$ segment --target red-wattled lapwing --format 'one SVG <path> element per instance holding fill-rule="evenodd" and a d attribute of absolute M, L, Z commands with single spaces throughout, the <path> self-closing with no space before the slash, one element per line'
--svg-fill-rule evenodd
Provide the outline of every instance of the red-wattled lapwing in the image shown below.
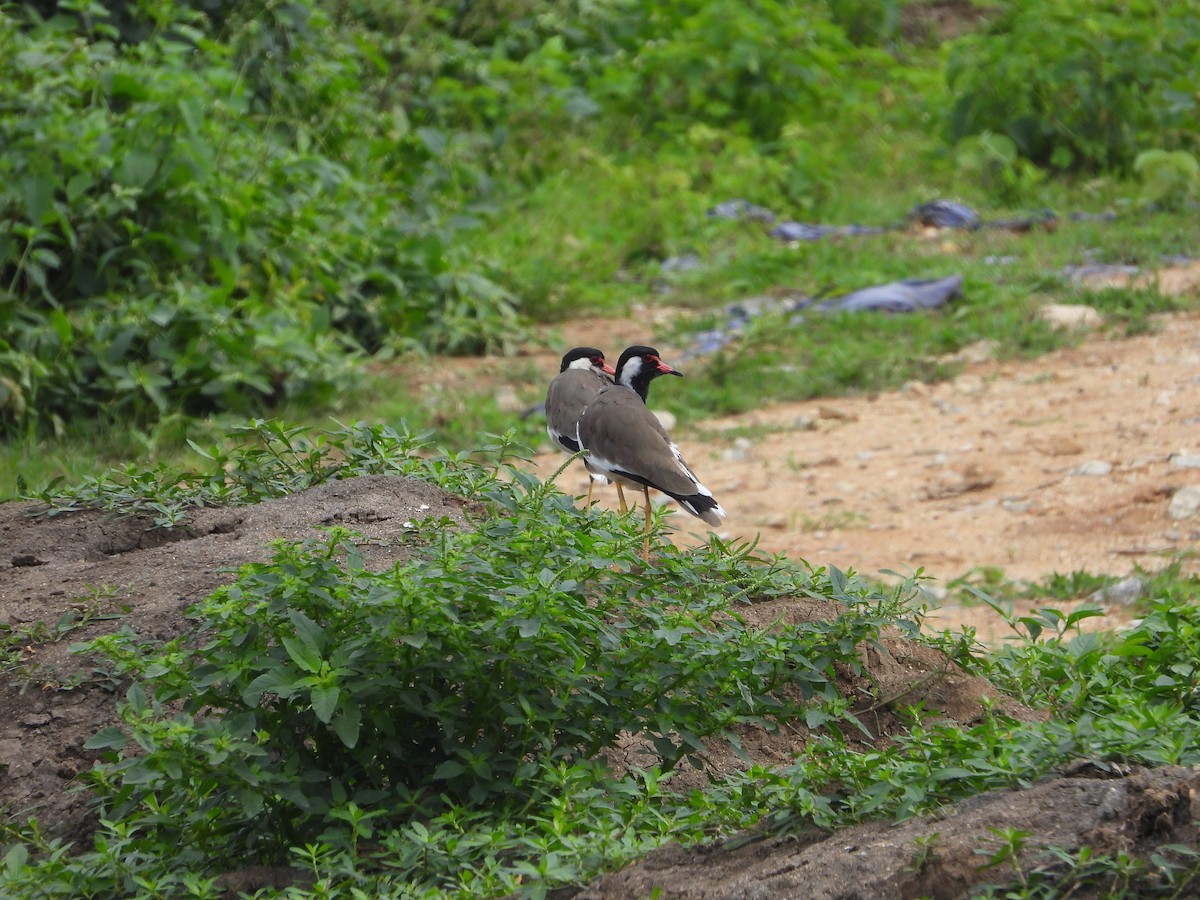
<path fill-rule="evenodd" d="M 689 512 L 716 527 L 726 513 L 705 486 L 700 483 L 657 418 L 645 405 L 651 380 L 663 374 L 683 375 L 660 359 L 657 351 L 650 347 L 634 346 L 623 352 L 616 370 L 616 383 L 600 391 L 579 418 L 577 436 L 579 445 L 588 452 L 589 467 L 613 481 L 642 491 L 646 500 L 645 513 L 644 558 L 648 559 L 650 522 L 649 489 L 653 488 L 667 494 Z"/>
<path fill-rule="evenodd" d="M 551 382 L 548 388 L 545 405 L 548 434 L 553 441 L 569 453 L 577 453 L 581 450 L 577 438 L 577 423 L 585 408 L 603 389 L 613 385 L 605 374 L 615 374 L 615 370 L 605 362 L 604 354 L 598 349 L 590 347 L 577 347 L 567 352 L 562 359 L 560 373 Z M 607 484 L 609 479 L 589 466 L 585 458 L 584 463 L 590 475 L 587 504 L 590 509 L 594 480 L 602 480 Z"/>

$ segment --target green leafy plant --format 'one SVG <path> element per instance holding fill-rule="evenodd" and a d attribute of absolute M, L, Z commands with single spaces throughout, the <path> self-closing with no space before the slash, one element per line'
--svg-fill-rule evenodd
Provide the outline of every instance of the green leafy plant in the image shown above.
<path fill-rule="evenodd" d="M 327 396 L 351 383 L 353 360 L 363 351 L 415 347 L 465 353 L 505 346 L 518 332 L 512 298 L 453 246 L 452 235 L 469 223 L 453 215 L 465 204 L 455 182 L 464 164 L 456 156 L 456 141 L 406 127 L 402 113 L 381 116 L 368 82 L 375 74 L 359 34 L 338 30 L 316 4 L 263 3 L 260 16 L 228 6 L 215 24 L 187 5 L 153 4 L 124 11 L 147 25 L 134 43 L 122 43 L 104 8 L 82 1 L 43 21 L 32 10 L 0 12 L 0 38 L 13 51 L 0 60 L 0 138 L 7 149 L 0 166 L 0 279 L 12 303 L 0 303 L 0 429 L 64 424 L 80 415 L 139 421 L 179 409 L 194 415 L 219 410 L 258 413 L 286 398 Z"/>
<path fill-rule="evenodd" d="M 1020 157 L 1017 146 L 1013 140 L 1007 136 L 986 131 L 960 140 L 955 148 L 955 161 L 959 174 L 982 189 L 988 195 L 1003 203 L 1010 203 L 1026 189 L 1038 183 L 1041 178 L 1040 171 L 1029 161 Z"/>
<path fill-rule="evenodd" d="M 1166 146 L 1184 151 L 1195 146 L 1197 24 L 1196 9 L 1188 2 L 1095 3 L 1073 0 L 1049 4 L 1021 1 L 1010 3 L 982 34 L 965 36 L 956 42 L 945 72 L 954 98 L 948 121 L 951 141 L 985 133 L 1008 136 L 1025 159 L 1060 169 L 1129 169 L 1141 145 Z"/>
<path fill-rule="evenodd" d="M 1183 151 L 1148 150 L 1138 154 L 1134 161 L 1133 170 L 1141 178 L 1143 186 L 1142 195 L 1143 200 L 1167 209 L 1180 209 L 1200 197 L 1200 163 L 1193 154 Z"/>

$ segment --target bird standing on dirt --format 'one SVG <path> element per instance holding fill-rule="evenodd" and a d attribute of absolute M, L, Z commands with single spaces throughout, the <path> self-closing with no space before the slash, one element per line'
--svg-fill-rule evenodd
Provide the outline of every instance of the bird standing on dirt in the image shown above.
<path fill-rule="evenodd" d="M 551 382 L 548 388 L 545 405 L 548 436 L 568 453 L 577 453 L 581 450 L 577 438 L 578 420 L 590 402 L 606 387 L 612 387 L 612 382 L 605 376 L 615 374 L 615 370 L 606 364 L 603 352 L 593 347 L 577 347 L 567 352 L 562 359 L 559 374 Z M 587 504 L 590 509 L 594 481 L 601 480 L 608 484 L 608 479 L 593 469 L 585 458 L 584 463 L 590 475 Z"/>
<path fill-rule="evenodd" d="M 655 378 L 664 374 L 683 375 L 663 362 L 653 347 L 633 346 L 624 351 L 617 366 L 614 385 L 602 389 L 588 405 L 578 421 L 577 442 L 587 453 L 588 468 L 615 482 L 642 491 L 645 498 L 644 558 L 648 559 L 650 522 L 649 489 L 653 488 L 667 494 L 689 512 L 712 526 L 718 526 L 727 513 L 694 475 L 658 419 L 646 406 L 649 384 Z M 621 512 L 628 510 L 621 494 Z"/>

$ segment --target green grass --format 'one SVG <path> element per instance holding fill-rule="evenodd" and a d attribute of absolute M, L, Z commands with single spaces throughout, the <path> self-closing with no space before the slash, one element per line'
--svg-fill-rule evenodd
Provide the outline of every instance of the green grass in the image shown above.
<path fill-rule="evenodd" d="M 994 567 L 978 567 L 946 585 L 956 602 L 971 605 L 983 602 L 1011 609 L 1014 603 L 1040 603 L 1049 604 L 1087 600 L 1100 591 L 1113 586 L 1123 579 L 1110 575 L 1079 570 L 1066 573 L 1054 572 L 1034 582 L 1018 581 L 1008 578 L 1002 569 Z M 1195 554 L 1185 553 L 1164 559 L 1161 567 L 1151 570 L 1136 564 L 1131 577 L 1142 581 L 1140 596 L 1128 608 L 1132 615 L 1142 615 L 1155 598 L 1171 597 L 1186 601 L 1200 596 L 1200 576 L 1184 572 L 1184 565 Z"/>

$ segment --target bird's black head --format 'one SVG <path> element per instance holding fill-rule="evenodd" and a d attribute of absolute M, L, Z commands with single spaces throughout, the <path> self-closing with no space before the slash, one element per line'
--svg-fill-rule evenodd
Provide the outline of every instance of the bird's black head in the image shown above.
<path fill-rule="evenodd" d="M 683 373 L 673 368 L 661 360 L 657 350 L 647 346 L 637 345 L 627 348 L 621 355 L 616 371 L 615 382 L 630 387 L 642 397 L 643 401 L 647 399 L 649 384 L 657 376 L 669 374 L 683 377 Z"/>
<path fill-rule="evenodd" d="M 584 369 L 593 369 L 599 373 L 615 374 L 615 370 L 610 366 L 606 364 L 603 352 L 595 347 L 576 347 L 566 353 L 562 359 L 559 373 L 566 372 L 569 368 Z"/>

